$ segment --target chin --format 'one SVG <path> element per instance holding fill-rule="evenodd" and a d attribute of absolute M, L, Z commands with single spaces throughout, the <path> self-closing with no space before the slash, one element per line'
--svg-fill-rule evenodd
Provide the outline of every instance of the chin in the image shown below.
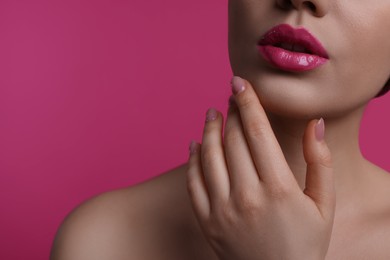
<path fill-rule="evenodd" d="M 317 82 L 313 78 L 297 77 L 297 75 L 292 75 L 269 72 L 263 73 L 250 73 L 247 69 L 247 73 L 237 75 L 243 75 L 253 86 L 258 96 L 260 101 L 266 112 L 282 117 L 299 120 L 309 120 L 314 118 L 327 117 L 337 117 L 348 112 L 346 107 L 339 107 L 346 103 L 336 99 L 332 94 L 330 90 Z"/>
<path fill-rule="evenodd" d="M 314 100 L 309 97 L 305 98 L 305 95 L 299 95 L 299 93 L 294 93 L 290 91 L 283 91 L 283 88 L 276 90 L 274 88 L 265 86 L 259 89 L 256 85 L 255 90 L 259 97 L 260 101 L 266 112 L 271 113 L 278 116 L 293 119 L 304 120 L 308 120 L 313 118 L 322 117 L 328 112 L 321 108 L 319 104 L 311 101 Z"/>

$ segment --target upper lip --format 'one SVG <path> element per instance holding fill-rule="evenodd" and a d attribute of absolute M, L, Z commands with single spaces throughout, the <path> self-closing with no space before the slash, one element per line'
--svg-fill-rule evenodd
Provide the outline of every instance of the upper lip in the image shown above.
<path fill-rule="evenodd" d="M 287 24 L 281 24 L 272 28 L 265 33 L 261 38 L 258 43 L 260 45 L 275 45 L 284 43 L 285 44 L 299 45 L 303 47 L 313 54 L 328 59 L 329 57 L 325 49 L 322 45 L 319 40 L 318 40 L 303 27 L 296 29 Z"/>

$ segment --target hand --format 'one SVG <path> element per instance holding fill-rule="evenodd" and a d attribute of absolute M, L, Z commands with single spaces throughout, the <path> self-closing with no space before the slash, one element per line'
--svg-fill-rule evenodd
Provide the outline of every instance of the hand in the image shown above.
<path fill-rule="evenodd" d="M 282 152 L 263 108 L 254 90 L 248 81 L 235 77 L 233 81 L 234 104 L 229 109 L 223 139 L 222 135 L 223 115 L 214 109 L 208 111 L 201 145 L 192 141 L 187 173 L 187 186 L 194 212 L 204 235 L 220 259 L 250 260 L 266 259 L 311 260 L 324 259 L 329 246 L 332 230 L 336 203 L 333 172 L 330 152 L 323 137 L 324 131 L 323 121 L 311 120 L 308 124 L 303 137 L 303 148 L 307 169 L 305 189 L 301 190 Z"/>

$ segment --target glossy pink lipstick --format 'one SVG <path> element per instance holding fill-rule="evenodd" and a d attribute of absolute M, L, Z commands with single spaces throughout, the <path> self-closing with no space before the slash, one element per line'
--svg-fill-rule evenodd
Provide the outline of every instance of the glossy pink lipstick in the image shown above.
<path fill-rule="evenodd" d="M 264 59 L 281 70 L 297 72 L 312 70 L 326 63 L 329 59 L 327 52 L 319 41 L 304 28 L 295 29 L 287 24 L 282 24 L 272 28 L 262 36 L 258 43 L 258 48 L 259 52 Z"/>

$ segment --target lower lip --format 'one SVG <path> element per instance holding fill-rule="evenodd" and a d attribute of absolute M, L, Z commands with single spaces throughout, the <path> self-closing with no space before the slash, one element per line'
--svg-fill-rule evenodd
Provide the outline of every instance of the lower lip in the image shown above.
<path fill-rule="evenodd" d="M 290 51 L 277 47 L 269 45 L 264 46 L 260 45 L 258 47 L 259 52 L 263 57 L 268 62 L 282 70 L 288 71 L 299 72 L 307 71 L 312 70 L 326 63 L 328 59 L 315 55 L 303 53 L 294 52 Z"/>

